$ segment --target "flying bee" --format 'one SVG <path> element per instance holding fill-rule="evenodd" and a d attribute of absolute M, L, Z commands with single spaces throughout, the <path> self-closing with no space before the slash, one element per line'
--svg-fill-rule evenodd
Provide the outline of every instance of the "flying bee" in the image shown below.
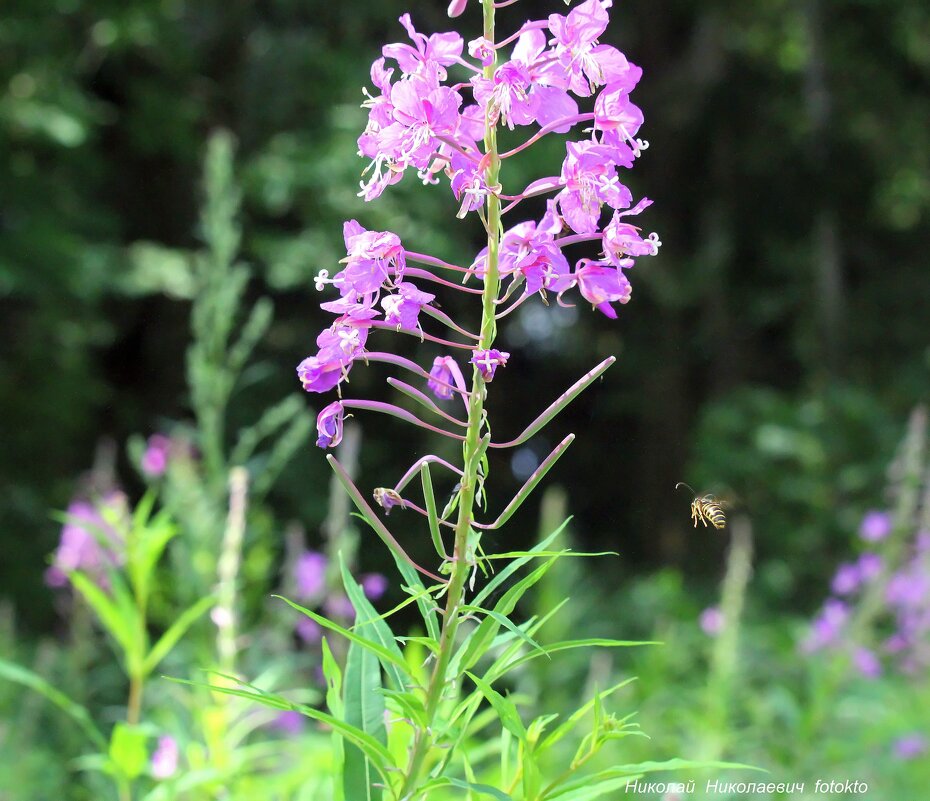
<path fill-rule="evenodd" d="M 726 517 L 722 508 L 724 504 L 711 494 L 700 496 L 687 484 L 683 482 L 679 482 L 674 489 L 684 486 L 690 490 L 694 495 L 691 505 L 691 516 L 695 528 L 700 521 L 705 527 L 709 524 L 719 530 L 726 527 Z"/>

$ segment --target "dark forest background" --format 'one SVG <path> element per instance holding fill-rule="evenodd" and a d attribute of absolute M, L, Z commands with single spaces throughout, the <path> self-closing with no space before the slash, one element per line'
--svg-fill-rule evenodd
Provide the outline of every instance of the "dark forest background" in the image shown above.
<path fill-rule="evenodd" d="M 866 508 L 881 506 L 886 470 L 910 409 L 929 395 L 930 349 L 926 309 L 930 229 L 930 6 L 918 0 L 619 0 L 606 38 L 646 71 L 633 99 L 645 110 L 649 149 L 629 177 L 635 194 L 655 199 L 642 224 L 662 237 L 661 255 L 635 267 L 633 300 L 614 322 L 586 310 L 529 309 L 502 330 L 503 343 L 514 359 L 494 385 L 492 421 L 496 431 L 513 432 L 606 354 L 618 353 L 618 364 L 550 429 L 554 438 L 575 430 L 580 436 L 551 477 L 566 488 L 577 534 L 585 545 L 619 551 L 627 573 L 677 565 L 695 586 L 719 580 L 724 540 L 690 527 L 687 495 L 672 490 L 678 480 L 729 495 L 753 518 L 757 543 L 757 582 L 763 596 L 805 611 L 821 601 L 823 585 Z M 293 372 L 324 323 L 311 277 L 343 256 L 341 222 L 355 216 L 369 229 L 395 229 L 409 248 L 468 264 L 482 242 L 476 222 L 454 220 L 455 203 L 443 187 L 422 189 L 409 179 L 369 206 L 354 197 L 362 164 L 354 142 L 364 123 L 361 88 L 382 42 L 404 39 L 395 3 L 362 0 L 7 0 L 0 21 L 0 594 L 13 599 L 23 625 L 37 633 L 51 628 L 55 616 L 41 577 L 61 527 L 49 511 L 65 507 L 105 442 L 115 443 L 122 481 L 137 490 L 123 450 L 128 436 L 168 430 L 190 418 L 183 359 L 189 341 L 190 253 L 197 248 L 202 162 L 208 135 L 220 127 L 233 132 L 244 195 L 242 258 L 256 270 L 249 294 L 274 299 L 275 322 L 233 400 L 233 416 L 248 420 L 288 392 L 301 393 Z M 279 521 L 300 520 L 313 537 L 326 512 L 328 467 L 308 440 L 269 499 Z M 404 426 L 365 418 L 361 486 L 389 485 L 426 446 Z M 419 31 L 451 29 L 440 0 L 407 3 Z M 549 174 L 558 168 L 561 144 L 554 142 L 511 173 Z M 502 30 L 562 6 L 525 0 L 502 14 Z M 522 463 L 495 462 L 497 504 L 517 487 Z M 525 507 L 505 535 L 516 543 L 535 536 L 536 513 Z M 368 397 L 383 391 L 382 373 L 355 370 L 352 387 Z M 436 354 L 412 341 L 403 345 L 424 363 Z M 473 3 L 459 27 L 475 31 L 479 12 Z M 533 441 L 537 458 L 548 452 L 545 441 Z"/>

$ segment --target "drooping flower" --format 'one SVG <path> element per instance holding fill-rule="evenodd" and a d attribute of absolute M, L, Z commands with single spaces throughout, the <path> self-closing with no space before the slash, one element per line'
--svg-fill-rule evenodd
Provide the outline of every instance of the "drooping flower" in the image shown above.
<path fill-rule="evenodd" d="M 336 446 L 342 441 L 344 421 L 344 409 L 341 402 L 337 401 L 325 407 L 319 414 L 317 418 L 317 427 L 318 435 L 317 446 L 323 448 L 332 448 Z"/>
<path fill-rule="evenodd" d="M 477 60 L 484 66 L 489 66 L 494 62 L 495 56 L 495 50 L 493 44 L 483 36 L 473 40 L 468 43 L 468 51 L 471 56 Z"/>
<path fill-rule="evenodd" d="M 429 376 L 428 387 L 438 398 L 447 400 L 452 398 L 454 391 L 453 387 L 457 388 L 464 392 L 466 388 L 464 377 L 458 365 L 452 357 L 448 356 L 435 357 Z"/>
<path fill-rule="evenodd" d="M 643 240 L 638 228 L 620 219 L 630 212 L 615 211 L 610 221 L 604 230 L 603 241 L 604 253 L 608 261 L 615 266 L 621 266 L 626 259 L 649 255 L 656 255 L 661 244 L 657 234 L 653 233 Z M 646 199 L 635 207 L 637 212 L 649 205 L 653 202 Z"/>
<path fill-rule="evenodd" d="M 368 320 L 342 317 L 317 337 L 319 350 L 316 356 L 304 359 L 297 367 L 297 373 L 305 391 L 321 393 L 330 390 L 339 384 L 347 375 L 355 358 L 363 352 L 370 327 Z"/>
<path fill-rule="evenodd" d="M 435 299 L 435 295 L 421 291 L 413 284 L 409 282 L 401 282 L 396 285 L 397 292 L 382 298 L 381 304 L 385 312 L 385 322 L 406 329 L 419 329 L 419 315 L 421 310 Z"/>
<path fill-rule="evenodd" d="M 325 588 L 325 580 L 328 563 L 327 557 L 322 553 L 315 551 L 309 550 L 302 553 L 295 562 L 294 571 L 295 588 L 297 597 L 302 600 L 315 600 L 321 596 Z"/>
<path fill-rule="evenodd" d="M 627 303 L 631 296 L 632 287 L 622 271 L 618 268 L 588 259 L 581 259 L 576 267 L 575 276 L 580 293 L 597 309 L 611 319 L 615 319 L 617 315 L 616 311 L 610 304 L 614 302 Z"/>
<path fill-rule="evenodd" d="M 177 741 L 169 735 L 160 736 L 156 749 L 151 756 L 150 769 L 152 777 L 158 780 L 165 780 L 174 776 L 178 769 L 179 751 Z"/>
<path fill-rule="evenodd" d="M 494 378 L 497 368 L 506 365 L 510 354 L 496 349 L 490 349 L 476 351 L 470 360 L 471 363 L 477 366 L 480 373 L 485 382 L 490 383 Z"/>

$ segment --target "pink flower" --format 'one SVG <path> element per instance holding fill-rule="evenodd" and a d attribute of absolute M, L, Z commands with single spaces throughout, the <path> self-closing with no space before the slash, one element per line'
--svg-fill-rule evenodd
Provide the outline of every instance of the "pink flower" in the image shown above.
<path fill-rule="evenodd" d="M 617 315 L 610 303 L 617 302 L 623 304 L 627 303 L 631 296 L 631 286 L 623 273 L 617 268 L 587 259 L 581 259 L 576 267 L 575 274 L 580 293 L 587 300 L 597 309 L 610 318 L 615 319 Z"/>
<path fill-rule="evenodd" d="M 381 304 L 385 312 L 385 322 L 405 329 L 416 329 L 420 326 L 418 320 L 421 309 L 429 304 L 435 299 L 435 295 L 420 291 L 414 284 L 407 282 L 401 282 L 396 285 L 397 292 L 382 298 Z"/>
<path fill-rule="evenodd" d="M 893 745 L 894 756 L 900 760 L 911 760 L 927 752 L 928 748 L 928 741 L 926 735 L 916 732 L 912 732 L 897 739 Z"/>
<path fill-rule="evenodd" d="M 861 538 L 866 541 L 871 542 L 881 541 L 887 537 L 891 530 L 892 524 L 891 517 L 889 513 L 877 510 L 870 510 L 864 517 L 861 523 L 859 533 Z"/>
<path fill-rule="evenodd" d="M 383 57 L 395 59 L 403 72 L 409 75 L 433 71 L 438 67 L 445 67 L 454 64 L 462 54 L 465 40 L 457 33 L 451 32 L 434 34 L 428 37 L 417 32 L 413 26 L 410 15 L 405 13 L 399 19 L 415 46 L 402 43 L 387 44 L 382 49 Z M 439 75 L 440 80 L 445 78 L 445 69 Z M 450 16 L 458 16 L 451 14 L 452 8 L 450 5 Z"/>
<path fill-rule="evenodd" d="M 875 654 L 871 650 L 861 647 L 856 649 L 853 655 L 853 663 L 862 676 L 869 678 L 876 678 L 881 675 L 882 670 L 881 664 Z"/>
<path fill-rule="evenodd" d="M 302 600 L 310 600 L 318 598 L 323 592 L 325 585 L 325 578 L 328 565 L 328 558 L 323 554 L 316 551 L 305 551 L 297 559 L 294 568 L 294 577 L 296 585 L 296 596 Z"/>
<path fill-rule="evenodd" d="M 170 438 L 160 434 L 154 434 L 149 438 L 140 463 L 141 470 L 150 478 L 156 478 L 162 476 L 165 472 L 167 467 L 171 444 Z"/>
<path fill-rule="evenodd" d="M 810 633 L 802 646 L 803 651 L 810 653 L 825 647 L 834 643 L 849 617 L 849 608 L 845 602 L 830 597 L 825 604 L 819 615 L 813 621 Z"/>
<path fill-rule="evenodd" d="M 571 91 L 580 96 L 589 96 L 597 86 L 623 79 L 631 67 L 621 52 L 610 46 L 597 44 L 597 39 L 606 29 L 609 19 L 606 9 L 610 7 L 612 0 L 588 0 L 575 8 L 566 16 L 555 14 L 549 15 L 549 29 L 554 37 L 555 53 L 560 65 L 565 71 Z"/>
<path fill-rule="evenodd" d="M 323 630 L 319 623 L 309 617 L 303 616 L 296 622 L 295 629 L 298 636 L 303 642 L 313 645 L 320 642 L 323 635 Z"/>
<path fill-rule="evenodd" d="M 598 230 L 602 204 L 608 204 L 612 209 L 628 208 L 633 200 L 629 189 L 618 180 L 612 152 L 609 147 L 590 141 L 566 143 L 567 155 L 563 163 L 560 181 L 564 187 L 557 197 L 561 214 L 565 221 L 577 233 L 587 234 L 594 233 Z"/>
<path fill-rule="evenodd" d="M 152 777 L 158 780 L 164 780 L 172 777 L 177 771 L 178 767 L 179 751 L 177 742 L 173 737 L 166 735 L 159 738 L 158 745 L 151 758 L 150 769 Z"/>
<path fill-rule="evenodd" d="M 656 233 L 652 233 L 645 240 L 640 236 L 639 229 L 632 225 L 621 220 L 625 213 L 616 210 L 611 220 L 604 230 L 603 243 L 605 257 L 615 266 L 622 266 L 622 262 L 629 258 L 650 255 L 656 255 L 661 244 Z M 637 205 L 636 209 L 640 210 L 653 202 L 646 200 Z"/>
<path fill-rule="evenodd" d="M 844 563 L 838 568 L 831 585 L 832 591 L 838 595 L 847 595 L 852 593 L 859 588 L 861 580 L 861 573 L 857 565 L 848 563 Z"/>
<path fill-rule="evenodd" d="M 66 512 L 66 521 L 62 529 L 59 544 L 45 578 L 49 586 L 60 587 L 67 585 L 68 573 L 81 570 L 101 586 L 108 587 L 107 570 L 123 562 L 124 558 L 125 527 L 128 523 L 127 499 L 123 493 L 114 490 L 95 504 L 82 500 L 72 501 Z"/>
<path fill-rule="evenodd" d="M 317 446 L 323 448 L 332 448 L 336 446 L 342 441 L 344 418 L 344 409 L 341 402 L 337 401 L 325 407 L 319 414 L 317 418 L 317 427 L 318 435 Z"/>
<path fill-rule="evenodd" d="M 699 618 L 699 624 L 702 630 L 709 636 L 716 637 L 722 632 L 724 625 L 724 617 L 719 607 L 714 606 L 704 609 Z"/>
<path fill-rule="evenodd" d="M 452 357 L 448 356 L 435 357 L 429 376 L 428 387 L 438 398 L 447 400 L 453 398 L 453 386 L 464 392 L 466 387 L 464 377 L 458 365 Z"/>
<path fill-rule="evenodd" d="M 497 368 L 506 365 L 510 354 L 496 349 L 476 351 L 470 360 L 472 364 L 476 365 L 485 382 L 490 383 L 494 378 Z"/>
<path fill-rule="evenodd" d="M 372 600 L 377 600 L 383 596 L 387 589 L 388 585 L 388 581 L 386 577 L 379 573 L 370 573 L 361 577 L 361 583 L 365 596 Z"/>
<path fill-rule="evenodd" d="M 297 736 L 302 732 L 305 724 L 305 719 L 303 715 L 296 710 L 285 710 L 276 716 L 269 724 L 273 728 L 288 736 Z"/>

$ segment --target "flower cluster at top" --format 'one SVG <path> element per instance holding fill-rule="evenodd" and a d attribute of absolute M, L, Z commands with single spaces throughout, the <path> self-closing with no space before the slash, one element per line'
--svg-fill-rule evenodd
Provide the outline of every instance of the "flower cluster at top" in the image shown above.
<path fill-rule="evenodd" d="M 620 178 L 620 170 L 630 168 L 648 144 L 637 138 L 644 114 L 629 99 L 643 72 L 614 47 L 598 42 L 607 27 L 611 0 L 587 0 L 566 14 L 527 23 L 497 44 L 481 37 L 467 43 L 459 33 L 419 34 L 408 15 L 399 18 L 411 41 L 386 45 L 370 70 L 374 92 L 366 92 L 367 124 L 358 141 L 360 154 L 369 160 L 360 195 L 371 201 L 411 170 L 425 183 L 438 183 L 444 174 L 459 205 L 459 218 L 475 211 L 487 226 L 484 208 L 492 197 L 505 217 L 529 197 L 548 196 L 544 216 L 502 226 L 496 275 L 504 282 L 495 303 L 499 320 L 536 294 L 570 306 L 565 296 L 573 290 L 609 318 L 618 316 L 613 304 L 629 302 L 632 290 L 626 272 L 638 256 L 655 255 L 661 243 L 655 233 L 644 237 L 630 220 L 652 203 L 644 198 L 637 202 Z M 460 365 L 452 356 L 438 356 L 429 372 L 400 357 L 367 349 L 368 338 L 374 329 L 393 329 L 463 352 L 486 383 L 505 365 L 510 354 L 479 344 L 481 339 L 440 311 L 433 289 L 482 295 L 482 289 L 468 284 L 484 281 L 488 267 L 487 248 L 464 267 L 406 249 L 396 233 L 367 230 L 354 220 L 343 225 L 347 255 L 337 273 L 322 270 L 315 281 L 318 291 L 332 285 L 340 296 L 320 305 L 336 319 L 317 337 L 317 353 L 303 360 L 296 370 L 305 391 L 324 393 L 341 385 L 357 360 L 389 362 L 426 379 L 433 394 L 443 400 L 468 393 Z M 568 134 L 578 128 L 577 138 L 569 137 L 559 174 L 538 178 L 516 194 L 506 194 L 497 180 L 499 165 L 548 134 Z M 340 442 L 346 408 L 368 408 L 423 423 L 402 410 L 370 402 L 337 400 L 324 408 L 318 418 L 318 446 L 331 448 Z M 536 126 L 523 143 L 507 152 L 486 152 L 489 131 L 502 125 L 512 130 Z M 569 262 L 562 248 L 579 243 L 594 243 L 598 256 Z M 424 316 L 452 332 L 452 341 L 424 331 Z M 462 13 L 464 2 L 450 5 L 450 16 Z M 397 382 L 401 391 L 423 395 L 418 389 Z"/>
<path fill-rule="evenodd" d="M 906 674 L 913 674 L 930 666 L 930 532 L 918 531 L 914 539 L 907 559 L 895 569 L 886 570 L 883 556 L 873 551 L 863 552 L 856 561 L 841 564 L 832 581 L 832 593 L 813 622 L 801 649 L 811 652 L 846 644 L 855 612 L 857 598 L 872 590 L 878 593 L 882 602 L 883 622 L 888 626 L 878 649 L 869 648 L 859 643 L 852 643 L 852 659 L 858 671 L 866 677 L 876 677 L 882 673 L 884 663 L 890 663 Z M 860 539 L 871 545 L 883 543 L 892 532 L 891 514 L 881 511 L 871 511 L 865 515 L 859 530 Z"/>

